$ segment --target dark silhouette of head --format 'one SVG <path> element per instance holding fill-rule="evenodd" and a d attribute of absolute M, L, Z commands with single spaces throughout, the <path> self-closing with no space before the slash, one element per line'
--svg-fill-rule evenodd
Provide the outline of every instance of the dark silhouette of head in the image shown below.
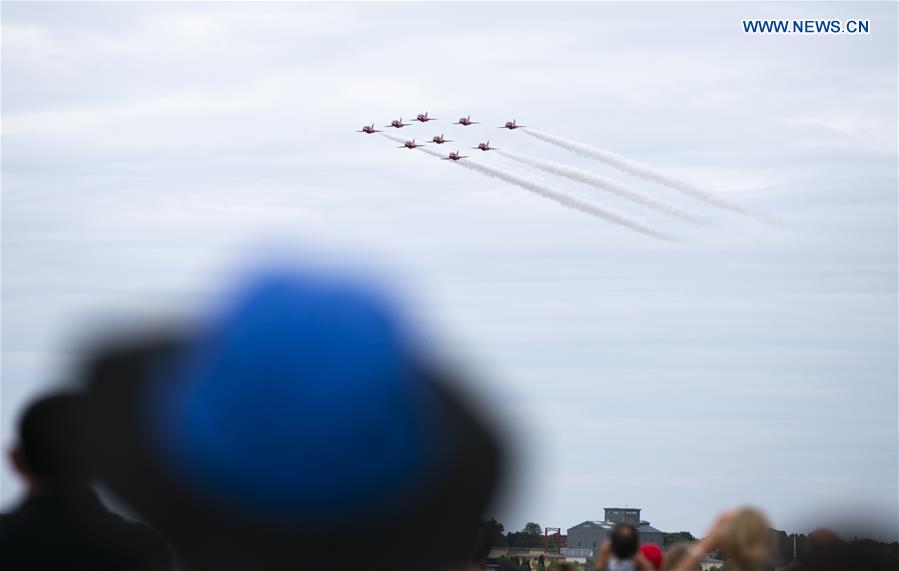
<path fill-rule="evenodd" d="M 18 430 L 18 443 L 11 453 L 13 464 L 28 482 L 33 491 L 38 488 L 55 488 L 76 486 L 85 482 L 80 472 L 74 444 L 76 421 L 79 414 L 81 397 L 70 394 L 62 394 L 40 399 L 28 407 L 20 419 Z"/>
<path fill-rule="evenodd" d="M 146 335 L 120 336 L 96 347 L 82 366 L 80 381 L 88 403 L 85 455 L 89 474 L 169 539 L 187 568 L 195 569 L 288 569 L 424 571 L 467 564 L 474 555 L 482 515 L 499 484 L 503 462 L 501 442 L 479 410 L 464 397 L 454 373 L 422 351 L 418 335 L 392 297 L 365 280 L 310 269 L 281 267 L 259 270 L 193 327 L 178 326 Z M 354 550 L 343 550 L 347 537 L 354 537 Z M 332 553 L 347 552 L 336 561 Z"/>
<path fill-rule="evenodd" d="M 469 562 L 473 564 L 479 564 L 489 556 L 491 548 L 498 539 L 495 535 L 493 528 L 484 521 L 479 528 L 477 537 L 471 551 Z"/>
<path fill-rule="evenodd" d="M 637 553 L 639 546 L 639 534 L 635 526 L 627 522 L 619 522 L 614 527 L 611 534 L 611 545 L 613 554 L 619 559 L 631 559 Z"/>

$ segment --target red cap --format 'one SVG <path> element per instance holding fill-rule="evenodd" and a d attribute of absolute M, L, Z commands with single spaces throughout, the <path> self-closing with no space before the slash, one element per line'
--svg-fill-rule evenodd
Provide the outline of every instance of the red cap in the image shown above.
<path fill-rule="evenodd" d="M 649 543 L 651 544 L 642 544 L 640 549 L 644 557 L 649 560 L 653 567 L 656 571 L 660 570 L 663 562 L 663 554 L 661 549 L 657 545 Z"/>

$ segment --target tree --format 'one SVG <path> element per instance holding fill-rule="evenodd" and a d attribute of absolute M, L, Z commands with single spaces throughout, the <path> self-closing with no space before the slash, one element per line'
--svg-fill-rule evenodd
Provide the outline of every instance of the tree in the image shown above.
<path fill-rule="evenodd" d="M 677 532 L 664 533 L 664 544 L 666 547 L 679 542 L 692 542 L 697 539 L 688 531 L 679 531 Z"/>
<path fill-rule="evenodd" d="M 512 547 L 523 547 L 536 548 L 543 547 L 543 532 L 540 524 L 533 522 L 528 522 L 520 532 L 511 532 L 506 535 L 508 545 Z"/>

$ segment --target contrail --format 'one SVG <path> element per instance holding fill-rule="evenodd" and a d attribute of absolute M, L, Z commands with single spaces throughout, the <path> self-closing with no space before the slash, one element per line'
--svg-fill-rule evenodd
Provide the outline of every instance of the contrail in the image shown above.
<path fill-rule="evenodd" d="M 706 220 L 688 213 L 674 206 L 631 189 L 616 181 L 578 168 L 540 159 L 526 157 L 503 151 L 497 151 L 497 153 L 511 159 L 534 167 L 554 175 L 565 177 L 612 193 L 639 204 L 682 220 L 697 224 L 704 224 Z"/>
<path fill-rule="evenodd" d="M 533 137 L 605 163 L 624 172 L 667 186 L 717 207 L 735 212 L 767 222 L 772 222 L 772 220 L 754 213 L 741 206 L 726 201 L 701 188 L 663 173 L 650 166 L 628 159 L 616 153 L 597 148 L 586 144 L 573 141 L 534 129 L 529 128 L 521 130 Z"/>
<path fill-rule="evenodd" d="M 399 143 L 405 143 L 405 139 L 398 137 L 382 132 L 379 132 L 382 136 Z"/>
<path fill-rule="evenodd" d="M 601 218 L 607 221 L 623 226 L 640 233 L 665 241 L 675 241 L 672 237 L 659 231 L 611 210 L 578 200 L 550 187 L 525 179 L 507 171 L 476 163 L 463 160 L 454 162 L 458 165 L 504 181 L 554 201 L 566 207 Z"/>
<path fill-rule="evenodd" d="M 665 241 L 675 241 L 672 237 L 653 228 L 644 225 L 625 216 L 604 208 L 572 198 L 555 189 L 538 184 L 503 170 L 463 160 L 459 161 L 450 161 L 456 164 L 479 172 L 488 176 L 500 179 L 554 201 L 566 207 L 586 213 L 629 228 L 640 233 Z M 424 147 L 417 147 L 418 150 L 439 158 L 444 158 L 440 152 Z M 385 133 L 380 134 L 396 142 L 404 142 L 404 140 Z"/>

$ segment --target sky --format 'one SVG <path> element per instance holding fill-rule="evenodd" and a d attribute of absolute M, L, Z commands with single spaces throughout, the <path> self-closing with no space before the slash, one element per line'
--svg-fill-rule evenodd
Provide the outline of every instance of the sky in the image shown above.
<path fill-rule="evenodd" d="M 484 408 L 513 440 L 518 460 L 496 512 L 510 530 L 530 521 L 564 529 L 603 515 L 603 506 L 637 506 L 657 529 L 702 532 L 722 508 L 747 504 L 762 506 L 776 528 L 803 532 L 860 518 L 895 540 L 897 532 L 897 19 L 896 4 L 589 3 L 569 4 L 304 4 L 224 3 L 58 4 L 2 3 L 2 446 L 13 444 L 16 417 L 29 400 L 66 380 L 85 345 L 106 330 L 198 315 L 247 267 L 272 250 L 377 268 L 393 282 L 438 351 L 464 371 Z M 470 159 L 646 222 L 678 239 L 670 244 L 559 205 L 519 187 L 356 130 L 425 111 L 440 120 L 393 133 L 422 140 L 443 132 Z M 692 183 L 778 222 L 773 224 L 730 212 L 515 131 L 494 128 L 509 120 L 616 153 Z M 708 221 L 700 227 L 470 146 L 487 139 L 501 150 L 569 165 L 609 178 Z M 743 18 L 869 18 L 869 35 L 746 35 Z M 14 506 L 24 491 L 4 456 L 0 470 L 0 507 Z M 481 124 L 464 128 L 450 123 L 468 114 Z"/>

